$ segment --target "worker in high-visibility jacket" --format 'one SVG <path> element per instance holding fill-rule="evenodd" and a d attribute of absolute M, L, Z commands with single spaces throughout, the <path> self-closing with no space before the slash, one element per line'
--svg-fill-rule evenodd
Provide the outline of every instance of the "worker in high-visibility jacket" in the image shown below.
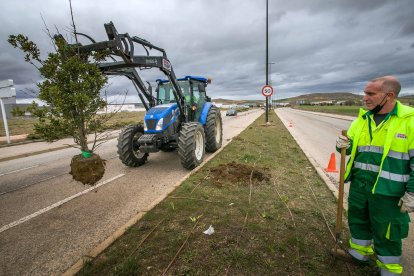
<path fill-rule="evenodd" d="M 402 104 L 396 100 L 401 88 L 400 82 L 394 76 L 386 76 L 370 80 L 364 90 L 364 95 L 363 99 L 368 111 L 361 110 L 357 119 L 353 121 L 347 133 L 347 137 L 339 136 L 336 143 L 337 151 L 344 147 L 350 157 L 347 165 L 345 175 L 345 181 L 351 181 L 348 202 L 348 221 L 351 234 L 350 245 L 348 253 L 353 258 L 363 263 L 369 261 L 371 256 L 375 254 L 377 263 L 382 275 L 400 275 L 403 270 L 401 259 L 402 253 L 402 239 L 407 238 L 410 219 L 408 213 L 414 211 L 414 108 Z"/>

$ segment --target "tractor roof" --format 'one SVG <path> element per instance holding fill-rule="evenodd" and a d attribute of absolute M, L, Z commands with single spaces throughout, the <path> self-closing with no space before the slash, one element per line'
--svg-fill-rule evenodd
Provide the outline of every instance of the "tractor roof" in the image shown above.
<path fill-rule="evenodd" d="M 194 80 L 206 83 L 208 83 L 208 79 L 200 76 L 185 76 L 185 77 L 177 79 L 177 81 L 190 80 Z M 161 83 L 165 83 L 169 82 L 169 80 L 163 79 L 158 79 L 155 81 Z"/>

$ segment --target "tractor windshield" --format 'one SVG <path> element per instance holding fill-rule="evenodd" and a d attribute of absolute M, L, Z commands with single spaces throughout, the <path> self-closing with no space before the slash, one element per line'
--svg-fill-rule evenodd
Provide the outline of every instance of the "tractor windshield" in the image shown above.
<path fill-rule="evenodd" d="M 158 89 L 158 93 L 157 98 L 159 103 L 162 104 L 173 102 L 175 101 L 173 90 L 171 83 L 160 83 Z"/>
<path fill-rule="evenodd" d="M 164 83 L 160 83 L 158 89 L 158 93 L 157 97 L 160 104 L 171 103 L 176 102 L 176 100 L 173 93 L 173 88 L 170 82 L 166 82 Z M 188 81 L 179 81 L 179 84 L 184 95 L 185 96 L 189 96 L 190 94 L 190 86 Z"/>

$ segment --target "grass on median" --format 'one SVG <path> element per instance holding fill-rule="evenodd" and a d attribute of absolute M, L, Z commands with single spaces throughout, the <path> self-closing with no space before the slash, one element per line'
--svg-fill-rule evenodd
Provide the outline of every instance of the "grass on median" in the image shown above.
<path fill-rule="evenodd" d="M 100 255 L 85 264 L 79 275 L 245 275 L 347 275 L 347 267 L 340 261 L 334 261 L 329 252 L 334 246 L 334 239 L 327 226 L 334 231 L 336 215 L 336 200 L 315 171 L 297 144 L 275 114 L 271 113 L 269 118 L 272 122 L 271 126 L 263 126 L 263 115 L 230 143 L 226 148 L 148 213 Z M 371 275 L 372 268 L 351 266 L 354 275 Z M 202 233 L 212 225 L 216 231 L 211 236 Z M 347 240 L 348 230 L 344 229 L 342 239 Z"/>

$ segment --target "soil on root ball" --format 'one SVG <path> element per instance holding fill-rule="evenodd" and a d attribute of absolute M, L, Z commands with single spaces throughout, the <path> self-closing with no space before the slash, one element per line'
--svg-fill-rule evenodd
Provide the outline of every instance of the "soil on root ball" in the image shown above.
<path fill-rule="evenodd" d="M 100 158 L 100 156 L 96 154 L 91 154 L 90 158 L 84 158 L 81 153 L 80 155 L 76 155 L 72 158 L 70 167 L 71 167 L 70 173 L 74 180 L 78 181 L 84 184 L 93 185 L 97 183 L 103 176 L 105 171 L 105 165 L 106 161 Z"/>

